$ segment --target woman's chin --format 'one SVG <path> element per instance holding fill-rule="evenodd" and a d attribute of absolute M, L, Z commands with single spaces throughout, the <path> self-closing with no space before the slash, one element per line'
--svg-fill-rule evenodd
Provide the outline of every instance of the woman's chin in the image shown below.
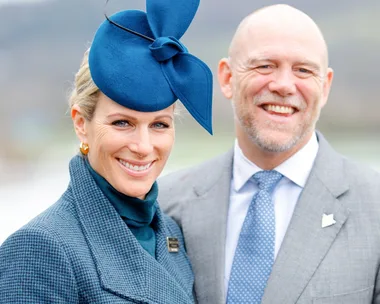
<path fill-rule="evenodd" d="M 124 187 L 121 189 L 116 189 L 120 192 L 130 197 L 134 197 L 142 199 L 144 199 L 148 192 L 151 190 L 153 183 L 147 182 L 146 182 L 143 184 L 139 183 L 128 183 L 128 188 Z"/>

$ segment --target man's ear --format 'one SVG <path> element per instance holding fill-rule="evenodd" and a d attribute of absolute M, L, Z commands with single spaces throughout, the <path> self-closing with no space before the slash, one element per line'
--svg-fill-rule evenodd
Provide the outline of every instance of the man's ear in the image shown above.
<path fill-rule="evenodd" d="M 228 58 L 224 58 L 222 59 L 221 59 L 218 65 L 218 79 L 221 90 L 223 94 L 227 99 L 231 99 L 232 97 L 232 83 L 231 85 L 232 78 L 232 74 L 229 60 Z"/>
<path fill-rule="evenodd" d="M 72 106 L 71 111 L 71 117 L 73 121 L 75 131 L 78 138 L 81 143 L 88 143 L 87 139 L 86 124 L 87 121 L 82 112 L 80 107 L 76 104 Z"/>
<path fill-rule="evenodd" d="M 326 79 L 324 80 L 323 89 L 323 98 L 322 102 L 321 107 L 325 107 L 324 106 L 327 102 L 331 87 L 333 79 L 333 75 L 334 73 L 332 69 L 328 67 L 326 75 Z"/>

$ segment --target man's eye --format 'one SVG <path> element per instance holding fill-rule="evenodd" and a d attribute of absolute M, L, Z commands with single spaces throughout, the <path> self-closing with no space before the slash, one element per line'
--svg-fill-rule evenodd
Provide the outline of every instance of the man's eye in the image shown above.
<path fill-rule="evenodd" d="M 302 73 L 312 74 L 311 73 L 313 72 L 309 70 L 304 68 L 299 68 L 298 71 Z"/>
<path fill-rule="evenodd" d="M 119 120 L 112 122 L 112 125 L 119 127 L 126 127 L 130 125 L 128 121 L 126 120 Z"/>
<path fill-rule="evenodd" d="M 271 69 L 273 67 L 270 65 L 260 65 L 262 66 L 258 66 L 257 69 L 263 69 L 263 70 L 267 69 Z"/>
<path fill-rule="evenodd" d="M 260 65 L 262 66 L 258 66 L 254 69 L 258 72 L 262 74 L 268 74 L 272 72 L 273 70 L 273 66 L 271 65 Z"/>
<path fill-rule="evenodd" d="M 310 77 L 314 75 L 314 71 L 310 70 L 311 69 L 301 68 L 296 68 L 294 73 L 299 77 L 302 78 L 306 78 Z"/>

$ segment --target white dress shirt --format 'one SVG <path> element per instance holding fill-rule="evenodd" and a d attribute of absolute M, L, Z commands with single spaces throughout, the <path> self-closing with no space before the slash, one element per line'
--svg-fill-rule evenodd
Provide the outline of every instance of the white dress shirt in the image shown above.
<path fill-rule="evenodd" d="M 273 198 L 275 210 L 275 218 L 276 222 L 275 233 L 275 250 L 274 254 L 276 258 L 278 252 L 290 221 L 296 204 L 312 168 L 319 146 L 315 132 L 306 145 L 299 151 L 283 163 L 274 169 L 282 174 L 282 178 L 273 191 Z M 230 189 L 230 201 L 227 222 L 225 257 L 225 289 L 227 293 L 228 286 L 233 260 L 241 229 L 249 207 L 253 197 L 258 190 L 258 185 L 250 178 L 257 172 L 262 170 L 244 156 L 236 140 L 234 149 L 233 172 Z"/>

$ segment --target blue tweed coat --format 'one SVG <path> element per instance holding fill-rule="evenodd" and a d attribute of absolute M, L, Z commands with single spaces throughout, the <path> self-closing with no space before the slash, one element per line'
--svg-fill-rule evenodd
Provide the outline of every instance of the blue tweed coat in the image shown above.
<path fill-rule="evenodd" d="M 97 186 L 87 168 L 81 156 L 75 156 L 70 163 L 70 185 L 59 201 L 8 238 L 0 248 L 0 303 L 152 303 L 192 303 L 193 274 L 185 252 L 181 231 L 172 219 L 158 211 L 153 222 L 157 232 L 156 259 L 149 255 L 141 246 L 110 203 Z M 166 236 L 179 238 L 180 244 L 180 253 L 169 253 L 166 244 Z"/>

